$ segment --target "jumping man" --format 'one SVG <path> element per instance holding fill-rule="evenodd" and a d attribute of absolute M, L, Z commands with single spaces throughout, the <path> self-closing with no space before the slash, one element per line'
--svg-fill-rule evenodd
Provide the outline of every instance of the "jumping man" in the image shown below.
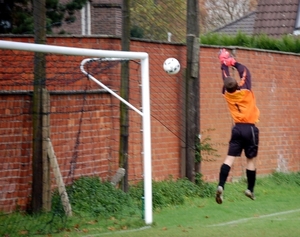
<path fill-rule="evenodd" d="M 245 195 L 253 200 L 255 199 L 254 193 L 254 189 L 256 178 L 256 157 L 258 152 L 259 134 L 259 130 L 254 124 L 258 122 L 259 116 L 259 111 L 256 105 L 255 96 L 251 89 L 251 74 L 247 67 L 238 62 L 224 49 L 222 49 L 219 54 L 219 59 L 221 63 L 221 67 L 223 82 L 223 95 L 227 103 L 231 115 L 234 122 L 234 125 L 232 129 L 228 152 L 223 164 L 221 166 L 219 176 L 219 181 L 216 193 L 216 202 L 222 205 L 224 188 L 228 175 L 236 157 L 241 156 L 243 149 L 247 160 L 246 170 L 247 182 L 247 188 L 245 192 Z M 234 78 L 230 76 L 229 67 L 233 67 L 237 69 L 240 79 L 238 83 Z"/>

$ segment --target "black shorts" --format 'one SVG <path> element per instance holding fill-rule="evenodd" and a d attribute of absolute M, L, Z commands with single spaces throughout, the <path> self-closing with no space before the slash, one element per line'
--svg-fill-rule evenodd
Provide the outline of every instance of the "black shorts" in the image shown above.
<path fill-rule="evenodd" d="M 228 153 L 229 156 L 241 156 L 242 150 L 244 150 L 246 158 L 252 158 L 256 157 L 258 152 L 259 136 L 259 130 L 254 124 L 250 124 L 238 123 L 232 128 L 231 140 L 230 138 Z"/>

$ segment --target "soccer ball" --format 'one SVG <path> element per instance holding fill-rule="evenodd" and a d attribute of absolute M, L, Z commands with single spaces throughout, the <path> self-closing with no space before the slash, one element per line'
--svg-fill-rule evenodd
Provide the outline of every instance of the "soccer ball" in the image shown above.
<path fill-rule="evenodd" d="M 179 61 L 175 58 L 170 58 L 166 59 L 163 65 L 163 68 L 166 73 L 167 71 L 167 73 L 172 75 L 173 74 L 177 74 L 180 70 L 180 65 Z"/>

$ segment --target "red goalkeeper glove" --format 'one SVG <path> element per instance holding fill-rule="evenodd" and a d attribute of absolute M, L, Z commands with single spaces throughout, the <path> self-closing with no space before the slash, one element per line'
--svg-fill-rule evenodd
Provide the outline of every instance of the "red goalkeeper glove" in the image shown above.
<path fill-rule="evenodd" d="M 218 56 L 219 60 L 220 60 L 221 64 L 224 64 L 228 66 L 234 66 L 236 62 L 236 61 L 229 53 L 226 49 L 221 49 Z"/>
<path fill-rule="evenodd" d="M 236 61 L 231 55 L 228 59 L 224 60 L 224 64 L 228 66 L 234 66 L 236 62 Z"/>

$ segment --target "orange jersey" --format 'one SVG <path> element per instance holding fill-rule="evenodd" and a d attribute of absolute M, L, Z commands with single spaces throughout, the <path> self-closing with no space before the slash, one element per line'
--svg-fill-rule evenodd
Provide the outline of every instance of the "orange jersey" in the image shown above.
<path fill-rule="evenodd" d="M 225 91 L 224 96 L 226 100 L 232 117 L 235 123 L 248 123 L 255 124 L 259 119 L 259 114 L 260 114 L 259 110 L 256 106 L 255 98 L 254 94 L 251 90 L 245 89 L 239 89 L 241 90 L 237 90 L 233 93 L 229 93 Z"/>
<path fill-rule="evenodd" d="M 235 123 L 249 123 L 254 124 L 259 121 L 259 117 L 260 113 L 258 108 L 256 107 L 256 103 L 255 96 L 251 88 L 252 84 L 250 71 L 243 65 L 237 62 L 236 62 L 234 66 L 237 70 L 241 79 L 239 83 L 239 89 L 232 93 L 227 92 L 223 86 L 223 94 L 226 100 L 232 117 Z M 228 66 L 223 64 L 221 67 L 223 80 L 228 76 L 230 76 Z"/>

